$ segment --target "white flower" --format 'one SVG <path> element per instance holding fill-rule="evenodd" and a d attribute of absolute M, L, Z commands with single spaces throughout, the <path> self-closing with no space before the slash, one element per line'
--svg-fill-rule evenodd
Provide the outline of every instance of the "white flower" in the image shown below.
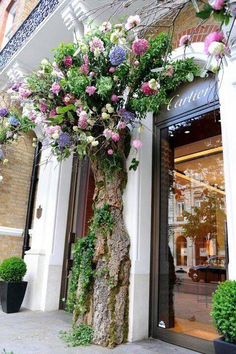
<path fill-rule="evenodd" d="M 9 160 L 8 159 L 4 159 L 3 161 L 3 165 L 6 165 L 7 164 Z"/>
<path fill-rule="evenodd" d="M 105 120 L 110 118 L 110 114 L 109 114 L 105 112 L 102 113 L 102 118 Z"/>
<path fill-rule="evenodd" d="M 139 16 L 137 15 L 133 16 L 129 16 L 127 20 L 127 24 L 126 22 L 125 27 L 127 30 L 133 29 L 131 28 L 138 26 L 140 24 L 141 20 Z"/>
<path fill-rule="evenodd" d="M 150 79 L 152 80 L 149 80 L 148 84 L 151 89 L 156 90 L 160 88 L 160 86 L 158 82 L 154 79 Z"/>
<path fill-rule="evenodd" d="M 59 137 L 59 132 L 56 132 L 51 135 L 54 140 L 57 140 Z"/>
<path fill-rule="evenodd" d="M 95 140 L 93 136 L 88 136 L 87 138 L 87 142 L 93 144 L 91 143 Z"/>
<path fill-rule="evenodd" d="M 225 50 L 225 46 L 224 43 L 215 41 L 213 42 L 209 45 L 208 50 L 209 54 L 217 56 L 220 55 L 224 54 Z"/>
<path fill-rule="evenodd" d="M 13 139 L 16 140 L 18 139 L 18 134 L 15 133 L 13 136 Z"/>
<path fill-rule="evenodd" d="M 98 145 L 99 143 L 99 142 L 95 140 L 91 142 L 91 145 L 94 147 Z"/>
<path fill-rule="evenodd" d="M 42 67 L 43 66 L 47 66 L 49 63 L 49 62 L 45 57 L 41 62 Z"/>
<path fill-rule="evenodd" d="M 110 39 L 111 43 L 116 44 L 118 44 L 119 40 L 119 36 L 117 32 L 113 32 L 110 37 Z"/>
<path fill-rule="evenodd" d="M 77 132 L 79 130 L 78 126 L 73 126 L 73 131 Z"/>
<path fill-rule="evenodd" d="M 99 49 L 100 48 L 95 48 L 94 51 L 94 55 L 96 58 L 100 56 L 101 52 Z"/>
<path fill-rule="evenodd" d="M 103 22 L 101 26 L 100 25 L 100 30 L 103 32 L 107 32 L 111 30 L 112 26 L 113 25 L 109 22 Z"/>
<path fill-rule="evenodd" d="M 4 176 L 0 175 L 0 184 L 3 180 L 3 177 Z"/>
<path fill-rule="evenodd" d="M 119 79 L 117 76 L 114 76 L 113 79 L 116 83 Z"/>

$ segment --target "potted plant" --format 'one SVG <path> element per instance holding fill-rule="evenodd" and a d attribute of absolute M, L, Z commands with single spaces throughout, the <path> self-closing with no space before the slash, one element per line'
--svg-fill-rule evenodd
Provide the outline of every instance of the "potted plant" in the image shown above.
<path fill-rule="evenodd" d="M 219 284 L 219 285 L 213 296 L 212 310 L 211 315 L 214 321 L 216 327 L 218 331 L 223 337 L 218 339 L 214 340 L 214 345 L 216 354 L 220 354 L 224 353 L 231 354 L 236 354 L 236 281 L 228 280 Z"/>
<path fill-rule="evenodd" d="M 0 294 L 1 300 L 2 310 L 7 313 L 13 313 L 18 312 L 20 308 L 23 301 L 27 285 L 27 282 L 21 280 L 26 272 L 27 268 L 25 262 L 21 258 L 17 257 L 12 257 L 4 260 L 0 265 L 0 279 L 3 281 L 0 281 Z"/>

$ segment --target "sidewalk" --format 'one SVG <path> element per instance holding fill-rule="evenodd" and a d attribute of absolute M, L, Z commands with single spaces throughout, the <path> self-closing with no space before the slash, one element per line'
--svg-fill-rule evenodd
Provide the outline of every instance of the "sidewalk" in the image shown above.
<path fill-rule="evenodd" d="M 111 350 L 95 346 L 68 348 L 64 342 L 58 336 L 60 330 L 68 330 L 71 326 L 71 316 L 63 311 L 45 312 L 33 312 L 24 310 L 15 314 L 6 314 L 0 311 L 0 354 L 2 354 L 4 348 L 8 354 L 9 351 L 15 354 L 114 354 L 174 354 L 197 354 L 195 352 L 156 340 L 147 340 L 123 345 Z"/>

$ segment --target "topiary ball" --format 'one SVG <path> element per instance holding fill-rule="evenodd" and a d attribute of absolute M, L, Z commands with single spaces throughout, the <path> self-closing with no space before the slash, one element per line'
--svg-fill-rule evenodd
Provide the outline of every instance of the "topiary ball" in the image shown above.
<path fill-rule="evenodd" d="M 217 289 L 213 295 L 212 310 L 211 315 L 214 321 L 216 327 L 220 334 L 224 336 L 225 341 L 233 343 L 234 341 L 236 344 L 236 281 L 228 280 L 219 284 Z"/>
<path fill-rule="evenodd" d="M 22 281 L 22 279 L 26 272 L 27 268 L 25 263 L 24 260 L 18 257 L 11 257 L 9 258 L 4 260 L 0 265 L 0 278 L 5 281 L 10 282 L 18 282 Z"/>

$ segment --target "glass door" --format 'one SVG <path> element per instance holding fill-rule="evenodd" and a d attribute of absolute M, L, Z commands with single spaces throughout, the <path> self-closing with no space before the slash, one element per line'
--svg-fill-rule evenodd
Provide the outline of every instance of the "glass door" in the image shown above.
<path fill-rule="evenodd" d="M 159 258 L 157 306 L 157 325 L 160 330 L 170 333 L 173 340 L 175 334 L 187 336 L 190 344 L 192 338 L 207 341 L 211 341 L 218 336 L 210 317 L 212 294 L 215 290 L 218 283 L 226 279 L 226 265 L 227 261 L 226 246 L 226 214 L 222 140 L 221 133 L 220 115 L 218 110 L 165 127 L 159 130 L 160 134 L 159 211 Z"/>

